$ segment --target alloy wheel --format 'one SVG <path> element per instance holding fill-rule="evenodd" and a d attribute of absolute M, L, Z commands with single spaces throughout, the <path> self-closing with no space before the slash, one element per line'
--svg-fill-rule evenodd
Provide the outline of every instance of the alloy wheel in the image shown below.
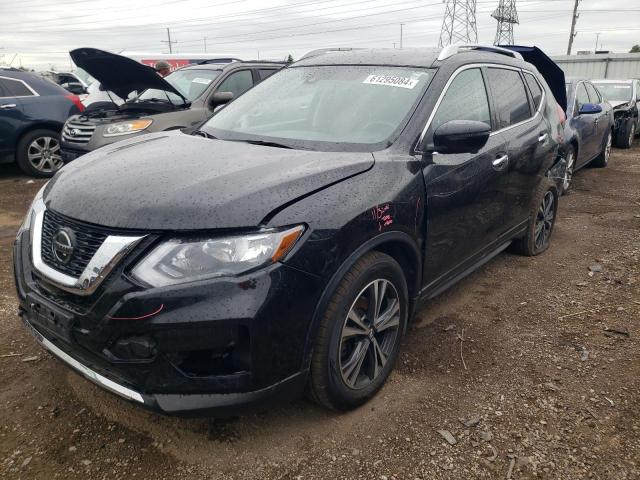
<path fill-rule="evenodd" d="M 358 390 L 369 386 L 383 371 L 387 361 L 394 350 L 399 337 L 400 317 L 401 313 L 399 296 L 395 287 L 390 281 L 383 279 L 376 279 L 370 283 L 358 294 L 349 311 L 342 328 L 339 353 L 339 366 L 343 382 L 350 388 Z"/>
<path fill-rule="evenodd" d="M 539 208 L 536 219 L 535 230 L 535 246 L 537 249 L 541 249 L 546 245 L 549 240 L 554 223 L 555 211 L 555 198 L 552 191 L 547 191 Z"/>
<path fill-rule="evenodd" d="M 27 149 L 27 156 L 30 163 L 37 171 L 44 173 L 53 173 L 60 169 L 64 164 L 61 155 L 59 142 L 56 138 L 45 136 L 36 138 L 29 145 Z"/>
<path fill-rule="evenodd" d="M 604 164 L 608 164 L 609 159 L 612 147 L 612 135 L 613 134 L 609 133 L 607 141 L 607 144 L 605 148 L 604 157 Z"/>
<path fill-rule="evenodd" d="M 631 146 L 634 140 L 635 134 L 635 124 L 632 124 L 630 130 L 628 142 L 628 145 Z"/>
<path fill-rule="evenodd" d="M 563 183 L 563 191 L 567 191 L 569 189 L 572 179 L 574 169 L 575 159 L 573 151 L 570 151 L 567 156 L 567 163 L 564 176 Z"/>

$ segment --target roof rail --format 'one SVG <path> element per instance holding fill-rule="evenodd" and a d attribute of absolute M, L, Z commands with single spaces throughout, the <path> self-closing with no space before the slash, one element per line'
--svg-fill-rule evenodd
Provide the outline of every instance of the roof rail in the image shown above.
<path fill-rule="evenodd" d="M 518 59 L 522 59 L 520 53 L 501 47 L 491 45 L 469 44 L 457 44 L 444 47 L 440 53 L 437 60 L 442 61 L 454 55 L 459 53 L 463 50 L 478 50 L 490 52 L 508 56 Z"/>
<path fill-rule="evenodd" d="M 238 58 L 232 57 L 220 57 L 218 58 L 212 58 L 200 61 L 195 63 L 195 64 L 199 65 L 212 64 L 219 64 L 235 62 L 241 62 L 242 60 Z"/>
<path fill-rule="evenodd" d="M 359 50 L 359 48 L 343 47 L 337 48 L 326 48 L 316 49 L 309 52 L 302 56 L 299 60 L 301 60 L 317 56 L 328 52 L 351 51 L 355 50 Z"/>

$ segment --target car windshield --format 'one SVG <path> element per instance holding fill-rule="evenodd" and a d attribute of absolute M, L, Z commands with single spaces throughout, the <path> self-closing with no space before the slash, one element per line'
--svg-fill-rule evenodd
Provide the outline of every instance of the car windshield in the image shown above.
<path fill-rule="evenodd" d="M 82 80 L 86 85 L 90 85 L 91 83 L 95 82 L 95 79 L 84 70 L 80 68 L 76 68 L 74 72 L 74 74 Z"/>
<path fill-rule="evenodd" d="M 294 148 L 306 148 L 316 150 L 371 150 L 370 146 L 388 142 L 394 133 L 404 126 L 432 76 L 432 70 L 418 68 L 377 66 L 312 66 L 287 68 L 273 75 L 250 90 L 213 116 L 201 129 L 214 136 L 223 139 L 281 143 Z"/>
<path fill-rule="evenodd" d="M 198 98 L 206 89 L 209 85 L 221 72 L 220 70 L 204 69 L 184 69 L 173 72 L 164 78 L 170 84 L 190 102 Z M 154 89 L 147 89 L 138 96 L 137 100 L 141 101 L 154 99 L 166 101 L 168 96 L 172 103 L 182 103 L 183 101 L 180 97 L 173 93 L 162 90 Z"/>
<path fill-rule="evenodd" d="M 597 87 L 606 100 L 613 101 L 630 101 L 632 96 L 632 85 L 629 83 L 617 83 L 593 82 Z"/>

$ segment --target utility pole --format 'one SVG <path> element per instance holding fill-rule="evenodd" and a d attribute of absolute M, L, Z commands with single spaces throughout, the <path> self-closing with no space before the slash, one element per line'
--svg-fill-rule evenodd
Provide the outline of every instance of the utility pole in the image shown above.
<path fill-rule="evenodd" d="M 576 23 L 579 16 L 578 12 L 577 12 L 579 4 L 581 0 L 575 0 L 572 19 L 571 29 L 570 34 L 567 51 L 567 55 L 571 55 L 571 52 L 574 38 L 578 34 L 575 31 Z"/>
<path fill-rule="evenodd" d="M 450 45 L 456 43 L 460 43 L 473 44 L 477 43 L 476 4 L 476 0 L 446 0 L 446 7 L 440 34 L 439 47 Z"/>
<path fill-rule="evenodd" d="M 169 53 L 172 53 L 172 44 L 177 43 L 177 41 L 172 41 L 171 38 L 170 33 L 170 29 L 168 28 L 166 28 L 167 33 L 167 37 L 168 39 L 164 41 L 161 41 L 161 43 L 167 43 L 169 48 Z"/>
<path fill-rule="evenodd" d="M 490 16 L 494 18 L 498 21 L 494 45 L 514 45 L 514 41 L 513 24 L 519 24 L 516 6 L 516 0 L 500 0 L 498 6 Z"/>
<path fill-rule="evenodd" d="M 599 37 L 601 34 L 602 33 L 598 32 L 596 34 L 596 40 L 594 53 L 596 53 L 598 49 Z"/>
<path fill-rule="evenodd" d="M 400 37 L 399 48 L 402 49 L 403 47 L 403 28 L 404 24 L 402 22 L 400 25 Z"/>

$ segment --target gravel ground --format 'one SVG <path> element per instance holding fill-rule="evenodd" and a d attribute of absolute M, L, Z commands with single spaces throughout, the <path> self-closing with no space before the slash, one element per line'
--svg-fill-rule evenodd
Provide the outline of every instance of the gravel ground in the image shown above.
<path fill-rule="evenodd" d="M 473 478 L 640 479 L 640 146 L 630 150 L 615 150 L 608 169 L 584 169 L 576 175 L 573 191 L 562 199 L 551 249 L 538 258 L 526 258 L 503 254 L 420 310 L 406 340 L 400 362 L 387 385 L 373 401 L 355 411 L 343 414 L 329 413 L 304 400 L 231 420 L 164 418 L 142 410 L 103 391 L 67 369 L 42 350 L 19 323 L 12 277 L 11 248 L 14 233 L 41 181 L 31 181 L 4 165 L 0 173 L 0 478 L 85 479 L 145 478 L 162 479 L 468 479 Z"/>

